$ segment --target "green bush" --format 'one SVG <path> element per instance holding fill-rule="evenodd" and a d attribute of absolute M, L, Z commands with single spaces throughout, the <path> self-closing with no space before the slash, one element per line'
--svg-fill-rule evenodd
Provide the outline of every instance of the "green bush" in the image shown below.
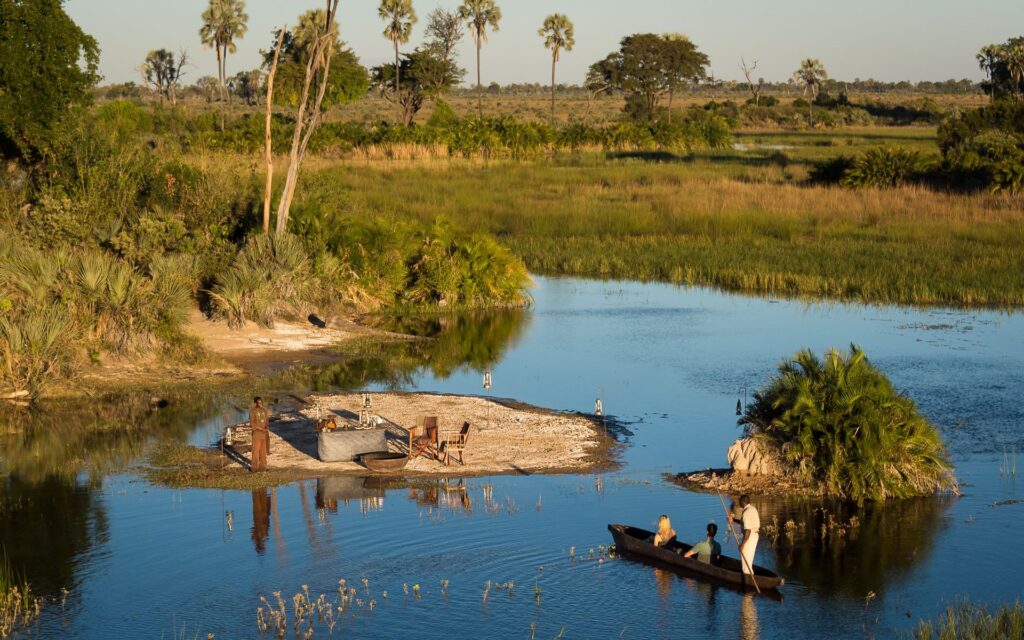
<path fill-rule="evenodd" d="M 921 161 L 917 152 L 898 147 L 879 147 L 868 151 L 854 161 L 852 167 L 846 170 L 841 180 L 842 185 L 855 188 L 889 188 L 903 185 L 918 176 L 921 168 Z"/>
<path fill-rule="evenodd" d="M 778 374 L 757 394 L 741 420 L 748 435 L 768 440 L 779 447 L 786 462 L 804 479 L 817 485 L 828 495 L 857 502 L 928 495 L 944 491 L 955 491 L 957 486 L 938 430 L 919 414 L 913 401 L 898 393 L 885 375 L 870 364 L 862 350 L 853 345 L 847 355 L 831 349 L 822 361 L 807 349 L 778 365 Z"/>

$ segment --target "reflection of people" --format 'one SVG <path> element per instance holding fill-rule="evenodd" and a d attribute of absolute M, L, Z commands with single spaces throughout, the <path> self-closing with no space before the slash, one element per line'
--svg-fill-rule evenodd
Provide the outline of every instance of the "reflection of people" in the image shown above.
<path fill-rule="evenodd" d="M 672 529 L 670 520 L 667 515 L 660 515 L 658 523 L 658 529 L 653 537 L 652 542 L 655 546 L 664 546 L 676 539 L 676 532 Z"/>
<path fill-rule="evenodd" d="M 713 522 L 707 525 L 706 531 L 707 535 L 706 539 L 696 544 L 688 551 L 684 555 L 687 559 L 696 555 L 699 561 L 708 564 L 717 563 L 718 559 L 721 554 L 721 545 L 714 539 L 718 529 L 717 525 Z"/>
<path fill-rule="evenodd" d="M 742 597 L 740 605 L 740 636 L 741 640 L 758 640 L 759 636 L 759 623 L 754 594 L 748 593 Z"/>
<path fill-rule="evenodd" d="M 743 531 L 743 536 L 739 546 L 742 559 L 741 563 L 743 572 L 752 576 L 755 560 L 756 547 L 759 537 L 760 520 L 757 510 L 750 502 L 749 496 L 745 494 L 739 498 L 740 516 L 736 521 L 740 524 Z"/>
<path fill-rule="evenodd" d="M 252 491 L 253 526 L 252 531 L 252 537 L 257 553 L 262 555 L 265 551 L 265 543 L 269 534 L 269 520 L 271 504 L 271 498 L 268 490 L 264 489 Z"/>
<path fill-rule="evenodd" d="M 252 434 L 251 465 L 249 469 L 253 472 L 265 471 L 267 467 L 267 456 L 269 452 L 269 416 L 263 405 L 262 397 L 255 397 L 253 406 L 250 411 L 250 426 Z"/>
<path fill-rule="evenodd" d="M 674 575 L 668 571 L 658 567 L 654 567 L 654 575 L 659 596 L 664 600 L 668 598 L 670 594 Z"/>

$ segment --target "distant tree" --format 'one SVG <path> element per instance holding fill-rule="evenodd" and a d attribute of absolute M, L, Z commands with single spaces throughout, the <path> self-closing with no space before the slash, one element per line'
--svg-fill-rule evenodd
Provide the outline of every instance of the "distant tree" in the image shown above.
<path fill-rule="evenodd" d="M 295 108 L 299 106 L 311 52 L 327 15 L 323 9 L 307 11 L 299 17 L 298 25 L 293 29 L 284 31 L 273 98 L 274 104 Z M 347 103 L 365 96 L 369 87 L 369 79 L 365 68 L 351 49 L 346 48 L 338 36 L 338 28 L 335 24 L 332 30 L 333 38 L 331 45 L 332 58 L 322 105 L 324 109 Z M 281 31 L 275 31 L 273 44 L 267 51 L 263 51 L 264 69 L 270 70 Z"/>
<path fill-rule="evenodd" d="M 163 49 L 150 51 L 140 69 L 143 78 L 146 82 L 161 99 L 169 101 L 173 105 L 177 105 L 177 89 L 181 79 L 184 75 L 183 69 L 188 63 L 187 51 L 181 51 L 176 59 L 170 51 Z"/>
<path fill-rule="evenodd" d="M 821 62 L 816 59 L 806 59 L 801 62 L 801 67 L 793 74 L 793 81 L 803 86 L 803 95 L 808 99 L 809 119 L 809 123 L 812 128 L 814 124 L 813 117 L 813 105 L 818 96 L 821 89 L 822 83 L 828 79 L 827 73 Z"/>
<path fill-rule="evenodd" d="M 400 90 L 394 92 L 394 81 L 397 75 L 394 65 L 389 64 L 376 67 L 371 70 L 371 85 L 386 99 L 396 104 L 401 111 L 403 124 L 409 126 L 427 101 L 433 99 L 457 85 L 463 75 L 453 62 L 444 60 L 431 49 L 418 49 L 410 54 L 403 54 L 401 62 L 401 81 Z"/>
<path fill-rule="evenodd" d="M 592 65 L 588 74 L 588 86 L 605 86 L 623 91 L 627 94 L 627 112 L 636 119 L 647 120 L 654 118 L 661 97 L 680 85 L 683 79 L 690 81 L 698 80 L 704 77 L 708 59 L 691 41 L 652 34 L 634 34 L 623 39 L 619 50 Z"/>
<path fill-rule="evenodd" d="M 240 72 L 230 79 L 228 87 L 231 93 L 242 99 L 250 106 L 257 106 L 261 103 L 262 87 L 264 75 L 260 69 L 255 69 L 248 71 Z"/>
<path fill-rule="evenodd" d="M 1012 81 L 1014 95 L 1019 99 L 1024 95 L 1022 91 L 1022 84 L 1024 84 L 1024 42 L 1017 42 L 1007 47 L 1006 47 L 1003 53 L 1003 58 L 1007 73 Z"/>
<path fill-rule="evenodd" d="M 741 60 L 741 69 L 744 75 L 751 93 L 754 105 L 759 107 L 760 103 L 760 95 L 762 91 L 764 83 L 763 78 L 759 80 L 756 86 L 753 81 L 752 76 L 758 65 L 758 61 L 754 60 L 752 64 L 748 65 L 743 57 Z"/>
<path fill-rule="evenodd" d="M 552 53 L 551 96 L 551 120 L 553 126 L 555 121 L 556 77 L 556 65 L 560 59 L 561 51 L 571 51 L 575 44 L 573 23 L 564 14 L 552 14 L 546 18 L 538 33 L 544 39 L 545 45 Z"/>
<path fill-rule="evenodd" d="M 481 47 L 488 42 L 487 30 L 498 31 L 502 16 L 501 11 L 494 0 L 465 0 L 459 9 L 459 15 L 467 24 L 476 49 L 477 88 L 478 96 L 478 114 L 482 117 Z"/>
<path fill-rule="evenodd" d="M 411 36 L 414 25 L 417 21 L 417 17 L 412 5 L 412 0 L 381 0 L 378 12 L 380 18 L 386 22 L 386 27 L 382 35 L 393 43 L 395 59 L 395 63 L 392 67 L 394 74 L 394 89 L 396 97 L 401 93 L 400 84 L 400 79 L 402 68 L 399 58 L 399 44 L 407 44 Z"/>
<path fill-rule="evenodd" d="M 80 29 L 64 11 L 62 0 L 0 0 L 0 154 L 30 162 L 38 161 L 52 140 L 57 122 L 64 117 L 72 105 L 89 103 L 91 96 L 90 90 L 98 80 L 99 49 L 95 40 Z"/>
<path fill-rule="evenodd" d="M 989 45 L 981 49 L 976 57 L 981 68 L 988 76 L 988 81 L 983 84 L 983 88 L 994 100 L 1006 97 L 1012 97 L 1021 98 L 1024 94 L 1024 37 L 1009 38 L 1005 43 Z"/>
<path fill-rule="evenodd" d="M 218 78 L 211 76 L 203 76 L 196 81 L 195 86 L 195 90 L 205 99 L 207 103 L 211 103 L 216 96 L 220 88 L 220 84 Z"/>
<path fill-rule="evenodd" d="M 995 98 L 994 86 L 995 88 L 994 76 L 999 63 L 1003 56 L 1002 45 L 987 45 L 980 50 L 976 56 L 980 68 L 987 75 L 987 83 L 984 83 L 984 90 L 989 94 L 991 99 Z"/>
<path fill-rule="evenodd" d="M 688 87 L 691 82 L 698 81 L 704 77 L 704 67 L 707 63 L 707 58 L 694 55 L 696 48 L 686 35 L 678 33 L 670 33 L 662 36 L 664 41 L 663 65 L 668 89 L 668 108 L 671 109 L 675 92 Z"/>
<path fill-rule="evenodd" d="M 203 45 L 216 51 L 221 98 L 221 128 L 224 129 L 224 105 L 227 81 L 226 64 L 228 53 L 235 53 L 237 49 L 235 41 L 242 38 L 247 31 L 248 14 L 245 13 L 245 0 L 209 0 L 209 5 L 202 15 L 203 24 L 199 30 L 200 39 Z"/>
<path fill-rule="evenodd" d="M 437 8 L 429 15 L 426 30 L 428 48 L 434 51 L 436 55 L 446 62 L 454 62 L 456 55 L 456 47 L 462 40 L 465 34 L 462 19 L 458 12 Z"/>

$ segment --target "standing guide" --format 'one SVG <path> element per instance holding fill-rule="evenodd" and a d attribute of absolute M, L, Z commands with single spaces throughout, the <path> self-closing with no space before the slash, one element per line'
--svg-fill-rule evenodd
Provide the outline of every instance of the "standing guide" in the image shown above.
<path fill-rule="evenodd" d="M 253 406 L 250 411 L 250 424 L 252 435 L 251 465 L 250 470 L 254 472 L 266 471 L 267 466 L 267 456 L 269 452 L 269 418 L 267 410 L 263 407 L 263 401 L 261 397 L 255 397 Z"/>
<path fill-rule="evenodd" d="M 739 546 L 742 559 L 741 565 L 744 574 L 753 575 L 753 570 L 757 543 L 759 538 L 760 520 L 758 511 L 750 502 L 749 496 L 745 494 L 739 498 L 739 505 L 741 509 L 740 517 L 734 521 L 740 524 L 743 531 L 743 536 Z"/>

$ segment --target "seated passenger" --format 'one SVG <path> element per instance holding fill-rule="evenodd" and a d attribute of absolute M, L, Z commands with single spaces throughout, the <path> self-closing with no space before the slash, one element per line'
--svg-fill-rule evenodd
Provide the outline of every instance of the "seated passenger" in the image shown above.
<path fill-rule="evenodd" d="M 718 529 L 716 524 L 713 522 L 707 525 L 707 538 L 696 544 L 688 551 L 683 556 L 689 558 L 696 555 L 699 561 L 707 564 L 717 563 L 721 552 L 721 545 L 714 539 Z"/>
<path fill-rule="evenodd" d="M 658 529 L 652 540 L 653 545 L 661 547 L 665 546 L 672 541 L 676 539 L 676 532 L 672 529 L 669 517 L 666 515 L 661 515 L 658 522 Z"/>

